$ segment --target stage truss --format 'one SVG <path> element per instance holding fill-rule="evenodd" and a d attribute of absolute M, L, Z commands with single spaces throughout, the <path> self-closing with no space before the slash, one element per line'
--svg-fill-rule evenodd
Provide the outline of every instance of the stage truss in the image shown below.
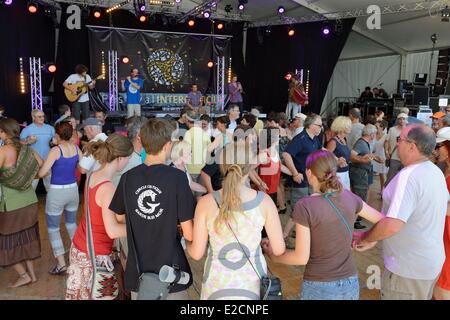
<path fill-rule="evenodd" d="M 114 111 L 118 110 L 118 55 L 117 51 L 108 51 L 108 64 L 109 96 L 109 110 Z"/>
<path fill-rule="evenodd" d="M 224 56 L 220 56 L 216 58 L 218 59 L 216 64 L 217 68 L 216 91 L 217 99 L 217 103 L 216 110 L 219 111 L 223 111 L 225 106 L 225 83 L 226 79 L 225 74 L 225 58 Z"/>
<path fill-rule="evenodd" d="M 43 110 L 42 88 L 41 65 L 41 58 L 31 57 L 29 58 L 30 70 L 30 82 L 31 104 L 32 110 L 36 109 Z"/>

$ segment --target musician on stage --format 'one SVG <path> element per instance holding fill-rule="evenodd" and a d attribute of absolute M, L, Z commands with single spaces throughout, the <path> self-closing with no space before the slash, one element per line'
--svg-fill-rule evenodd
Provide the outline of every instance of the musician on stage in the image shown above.
<path fill-rule="evenodd" d="M 139 70 L 136 68 L 132 68 L 130 74 L 126 79 L 121 79 L 121 87 L 122 91 L 126 91 L 127 95 L 127 118 L 130 118 L 134 116 L 141 116 L 141 106 L 140 102 L 141 98 L 140 90 L 143 88 L 144 80 L 139 77 Z"/>
<path fill-rule="evenodd" d="M 240 112 L 241 114 L 243 111 L 243 99 L 242 95 L 243 89 L 241 83 L 237 81 L 237 76 L 233 76 L 232 78 L 232 82 L 228 85 L 228 90 L 230 98 L 231 99 L 229 101 L 230 105 L 235 105 L 239 106 Z"/>
<path fill-rule="evenodd" d="M 188 94 L 186 104 L 191 108 L 198 112 L 199 108 L 203 106 L 203 98 L 202 94 L 199 90 L 198 92 L 198 88 L 197 84 L 192 84 L 191 90 Z"/>
<path fill-rule="evenodd" d="M 71 91 L 75 95 L 77 94 L 77 90 L 69 86 L 78 82 L 83 82 L 87 85 L 89 89 L 94 89 L 96 81 L 91 78 L 87 73 L 88 69 L 85 65 L 80 64 L 75 67 L 75 73 L 69 76 L 64 82 L 63 87 Z M 81 123 L 80 122 L 80 110 L 84 120 L 85 119 L 89 118 L 89 108 L 90 110 L 89 101 L 89 93 L 87 92 L 80 96 L 78 100 L 72 103 L 72 113 L 76 120 L 77 124 Z"/>
<path fill-rule="evenodd" d="M 298 79 L 298 75 L 293 75 L 289 87 L 289 97 L 288 104 L 286 110 L 286 114 L 291 121 L 294 118 L 296 114 L 301 113 L 301 109 L 303 105 L 308 105 L 308 98 L 302 84 Z"/>

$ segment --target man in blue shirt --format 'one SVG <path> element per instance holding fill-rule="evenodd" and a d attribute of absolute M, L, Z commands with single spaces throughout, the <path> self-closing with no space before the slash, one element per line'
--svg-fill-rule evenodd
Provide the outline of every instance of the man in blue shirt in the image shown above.
<path fill-rule="evenodd" d="M 306 175 L 306 159 L 309 154 L 321 148 L 321 143 L 318 137 L 322 130 L 322 120 L 320 116 L 315 114 L 311 114 L 306 119 L 304 123 L 304 129 L 302 132 L 295 136 L 282 155 L 286 165 L 292 173 L 291 204 L 292 208 L 292 212 L 298 200 L 309 195 L 310 191 Z M 284 238 L 288 237 L 291 230 L 294 225 L 292 218 L 289 218 L 284 230 Z"/>
<path fill-rule="evenodd" d="M 203 97 L 201 92 L 197 90 L 199 89 L 198 88 L 197 84 L 193 84 L 191 88 L 192 88 L 188 95 L 187 100 L 187 105 L 194 109 L 196 112 L 202 105 L 202 99 Z"/>
<path fill-rule="evenodd" d="M 131 71 L 130 76 L 127 77 L 126 80 L 121 80 L 121 84 L 122 90 L 127 92 L 127 118 L 130 118 L 134 116 L 141 116 L 141 103 L 140 105 L 141 96 L 140 91 L 143 87 L 144 81 L 138 77 L 140 71 L 134 67 Z"/>
<path fill-rule="evenodd" d="M 24 144 L 30 145 L 31 148 L 37 152 L 44 162 L 46 160 L 50 151 L 50 144 L 53 140 L 55 135 L 55 129 L 51 126 L 44 123 L 45 119 L 45 115 L 44 112 L 38 109 L 34 109 L 31 114 L 32 116 L 33 123 L 23 129 L 20 135 L 21 143 Z M 48 192 L 50 186 L 51 174 L 43 178 L 44 186 Z M 38 186 L 39 179 L 35 179 L 32 184 L 34 189 Z"/>

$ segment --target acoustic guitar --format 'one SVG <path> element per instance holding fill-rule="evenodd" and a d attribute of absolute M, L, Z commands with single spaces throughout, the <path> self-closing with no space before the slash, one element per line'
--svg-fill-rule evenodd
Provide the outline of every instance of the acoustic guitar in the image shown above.
<path fill-rule="evenodd" d="M 68 86 L 71 89 L 65 88 L 64 91 L 65 95 L 68 101 L 72 102 L 76 102 L 83 95 L 87 92 L 88 88 L 88 87 L 92 82 L 92 81 L 100 79 L 104 79 L 104 75 L 102 74 L 101 74 L 93 80 L 89 82 L 79 81 L 75 83 Z M 71 91 L 74 90 L 77 92 L 75 94 Z"/>

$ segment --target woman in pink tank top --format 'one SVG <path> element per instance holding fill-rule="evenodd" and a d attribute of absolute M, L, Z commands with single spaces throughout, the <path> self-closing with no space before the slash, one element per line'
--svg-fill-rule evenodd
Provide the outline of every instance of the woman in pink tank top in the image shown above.
<path fill-rule="evenodd" d="M 124 169 L 128 162 L 133 151 L 133 146 L 127 138 L 117 134 L 112 134 L 106 141 L 90 142 L 85 149 L 85 153 L 94 157 L 101 165 L 100 169 L 91 174 L 85 187 L 88 193 L 88 204 L 91 221 L 95 255 L 97 266 L 108 266 L 112 265 L 110 258 L 112 251 L 113 239 L 126 236 L 126 230 L 124 216 L 118 216 L 108 209 L 116 188 L 111 181 L 116 174 Z M 70 251 L 70 265 L 67 272 L 68 274 L 66 296 L 66 300 L 87 300 L 92 299 L 91 294 L 93 268 L 88 253 L 86 239 L 87 228 L 86 223 L 86 212 L 84 212 L 80 223 L 74 237 Z"/>

